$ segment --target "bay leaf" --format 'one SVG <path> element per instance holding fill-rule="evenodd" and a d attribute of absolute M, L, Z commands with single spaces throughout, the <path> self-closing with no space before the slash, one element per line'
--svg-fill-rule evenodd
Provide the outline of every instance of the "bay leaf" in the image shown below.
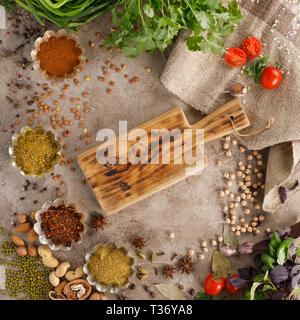
<path fill-rule="evenodd" d="M 239 246 L 239 241 L 237 237 L 231 230 L 230 226 L 226 224 L 223 228 L 223 240 L 225 245 L 232 248 L 233 249 L 237 251 L 237 250 Z"/>
<path fill-rule="evenodd" d="M 154 285 L 161 294 L 166 298 L 170 300 L 187 300 L 186 298 L 180 290 L 175 286 L 171 284 L 163 283 L 155 285 Z"/>
<path fill-rule="evenodd" d="M 213 255 L 212 260 L 212 272 L 219 275 L 220 276 L 225 279 L 231 272 L 231 266 L 229 261 L 228 258 L 221 254 L 220 251 L 216 250 Z"/>

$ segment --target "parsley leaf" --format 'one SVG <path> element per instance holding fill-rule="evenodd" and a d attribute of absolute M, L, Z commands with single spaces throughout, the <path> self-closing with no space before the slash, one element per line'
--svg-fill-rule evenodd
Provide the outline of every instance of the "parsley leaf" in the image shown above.
<path fill-rule="evenodd" d="M 229 1 L 226 7 L 221 0 L 121 0 L 117 0 L 112 10 L 112 17 L 114 26 L 117 31 L 112 31 L 105 42 L 106 45 L 113 45 L 121 49 L 126 56 L 134 58 L 144 51 L 151 52 L 157 48 L 163 51 L 175 40 L 181 30 L 185 29 L 191 31 L 191 36 L 187 38 L 187 45 L 190 50 L 196 51 L 211 52 L 217 54 L 221 54 L 225 52 L 224 46 L 225 38 L 234 31 L 234 24 L 238 24 L 242 16 L 237 4 L 236 0 Z"/>

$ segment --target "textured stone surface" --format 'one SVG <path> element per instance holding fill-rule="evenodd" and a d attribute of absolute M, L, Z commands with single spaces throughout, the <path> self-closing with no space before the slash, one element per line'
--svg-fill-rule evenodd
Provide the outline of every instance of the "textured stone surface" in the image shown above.
<path fill-rule="evenodd" d="M 136 285 L 136 291 L 126 290 L 121 293 L 130 299 L 148 299 L 149 295 L 143 288 L 143 284 L 149 285 L 165 281 L 160 271 L 163 264 L 176 264 L 177 258 L 170 262 L 172 254 L 184 255 L 192 248 L 195 252 L 194 260 L 198 261 L 195 272 L 190 275 L 181 275 L 178 271 L 173 279 L 167 281 L 175 284 L 181 283 L 184 287 L 187 297 L 192 298 L 187 292 L 192 288 L 199 290 L 203 281 L 210 269 L 211 256 L 214 249 L 210 246 L 204 260 L 200 261 L 196 256 L 201 253 L 200 242 L 215 239 L 222 231 L 223 217 L 222 210 L 225 200 L 218 197 L 218 191 L 226 188 L 223 176 L 224 171 L 233 172 L 237 170 L 237 161 L 245 159 L 245 154 L 240 153 L 237 146 L 232 147 L 233 156 L 226 159 L 220 141 L 207 144 L 205 149 L 209 164 L 202 176 L 193 176 L 121 212 L 109 217 L 104 231 L 95 232 L 91 230 L 87 232 L 81 245 L 68 252 L 55 252 L 54 257 L 71 262 L 71 269 L 84 263 L 84 255 L 98 243 L 104 244 L 112 241 L 129 249 L 129 254 L 135 257 L 136 266 L 143 266 L 151 273 L 147 280 L 140 281 L 133 275 L 132 280 Z M 75 86 L 71 80 L 66 101 L 60 104 L 61 114 L 73 121 L 70 109 L 76 105 L 70 102 L 70 97 L 79 97 L 83 91 L 89 91 L 90 113 L 86 115 L 85 125 L 92 134 L 92 144 L 87 145 L 78 139 L 82 130 L 75 120 L 69 137 L 65 140 L 69 148 L 65 150 L 67 157 L 75 160 L 67 167 L 56 166 L 55 174 L 61 174 L 67 185 L 64 189 L 60 188 L 65 200 L 76 202 L 81 210 L 87 214 L 88 221 L 95 212 L 100 212 L 100 208 L 89 187 L 79 182 L 84 178 L 76 161 L 75 145 L 79 145 L 82 152 L 96 144 L 95 137 L 98 130 L 105 127 L 117 130 L 119 120 L 127 120 L 130 129 L 177 106 L 183 107 L 191 124 L 200 119 L 201 115 L 168 92 L 159 81 L 159 77 L 164 67 L 165 61 L 161 53 L 144 54 L 134 60 L 125 58 L 121 53 L 115 50 L 111 53 L 99 49 L 100 42 L 95 36 L 95 32 L 103 33 L 109 29 L 106 17 L 80 29 L 79 33 L 80 43 L 85 49 L 85 56 L 92 61 L 78 78 L 81 83 L 80 87 Z M 27 123 L 27 109 L 36 109 L 37 105 L 28 106 L 24 99 L 25 95 L 31 96 L 34 91 L 43 92 L 35 83 L 47 83 L 39 74 L 27 68 L 23 70 L 16 64 L 23 56 L 30 60 L 30 51 L 33 47 L 34 36 L 15 56 L 10 55 L 0 60 L 0 102 L 1 106 L 0 129 L 7 129 L 8 133 L 0 132 L 0 226 L 12 229 L 11 222 L 16 220 L 14 213 L 30 212 L 39 209 L 45 201 L 55 199 L 59 182 L 55 182 L 49 174 L 39 179 L 28 178 L 32 183 L 37 182 L 37 190 L 22 191 L 26 179 L 10 163 L 10 159 L 7 151 L 13 131 L 17 131 Z M 257 241 L 263 238 L 265 227 L 283 229 L 299 220 L 298 208 L 300 199 L 295 199 L 279 211 L 271 216 L 267 215 L 259 236 L 247 235 L 241 236 L 241 241 Z M 101 68 L 107 59 L 116 65 L 127 64 L 127 69 L 120 74 L 111 69 L 109 79 L 115 82 L 112 95 L 106 93 L 107 84 L 97 81 L 97 77 L 102 75 Z M 5 54 L 5 50 L 14 49 L 24 42 L 20 25 L 20 35 L 13 34 L 13 28 L 9 27 L 10 35 L 0 29 L 0 58 Z M 142 260 L 136 256 L 132 241 L 135 237 L 143 237 L 147 241 L 143 251 L 148 257 L 151 252 L 165 251 L 165 255 L 157 257 L 153 265 L 147 260 Z M 16 94 L 11 93 L 15 87 L 6 86 L 21 73 L 22 77 L 18 82 L 33 85 L 33 90 L 18 89 Z M 242 257 L 231 257 L 233 270 L 247 264 L 247 259 Z M 140 82 L 131 85 L 123 78 L 124 74 L 140 77 Z M 58 84 L 53 90 L 53 97 L 47 100 L 48 105 L 59 96 L 62 84 Z M 5 96 L 22 101 L 22 106 L 15 109 Z M 45 128 L 50 128 L 49 115 L 44 114 L 40 117 L 45 123 Z M 11 129 L 9 125 L 19 119 L 22 124 Z M 223 167 L 217 167 L 214 162 L 219 159 L 223 161 Z M 88 44 L 89 39 L 97 44 L 92 49 Z M 175 233 L 175 239 L 167 238 L 170 231 Z M 155 276 L 153 267 L 159 268 L 159 276 Z M 151 74 L 145 71 L 146 66 L 152 68 Z M 44 187 L 48 188 L 45 193 L 38 192 Z M 83 79 L 86 75 L 92 79 L 88 82 Z M 70 166 L 76 169 L 73 174 L 70 170 Z M 60 129 L 56 131 L 60 135 L 64 130 Z M 156 299 L 162 298 L 156 291 Z M 236 183 L 231 189 L 237 191 Z M 237 212 L 242 216 L 240 207 Z M 81 99 L 82 104 L 87 100 Z"/>

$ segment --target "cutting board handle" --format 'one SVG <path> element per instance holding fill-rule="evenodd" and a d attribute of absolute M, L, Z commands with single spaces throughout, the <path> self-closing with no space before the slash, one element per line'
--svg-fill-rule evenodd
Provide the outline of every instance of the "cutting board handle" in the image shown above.
<path fill-rule="evenodd" d="M 250 126 L 250 123 L 246 114 L 238 98 L 227 103 L 198 122 L 191 127 L 194 129 L 204 129 L 204 142 L 211 141 L 233 133 L 235 128 L 236 132 Z"/>

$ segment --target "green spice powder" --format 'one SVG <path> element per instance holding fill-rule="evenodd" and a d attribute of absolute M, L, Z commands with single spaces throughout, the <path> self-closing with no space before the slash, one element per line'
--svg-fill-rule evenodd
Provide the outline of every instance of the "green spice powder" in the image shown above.
<path fill-rule="evenodd" d="M 12 297 L 22 300 L 48 300 L 49 298 L 48 293 L 53 289 L 49 281 L 49 275 L 51 271 L 43 265 L 40 258 L 36 257 L 30 257 L 29 255 L 22 257 L 16 255 L 16 246 L 6 239 L 1 246 L 1 253 L 6 259 L 0 260 L 2 265 L 6 268 L 6 290 L 0 291 L 4 295 L 8 294 Z"/>
<path fill-rule="evenodd" d="M 38 176 L 51 169 L 59 159 L 59 155 L 58 152 L 60 148 L 60 144 L 55 140 L 53 134 L 50 132 L 45 132 L 43 128 L 38 127 L 32 131 L 27 131 L 25 135 L 20 135 L 15 146 L 14 147 L 13 152 L 16 164 L 26 174 L 33 174 Z"/>
<path fill-rule="evenodd" d="M 105 247 L 98 245 L 95 252 L 91 257 L 88 266 L 88 268 L 92 275 L 95 280 L 106 286 L 123 285 L 127 283 L 128 279 L 132 272 L 131 266 L 132 262 L 132 258 L 126 255 L 125 251 L 121 249 L 117 249 L 112 245 Z"/>

